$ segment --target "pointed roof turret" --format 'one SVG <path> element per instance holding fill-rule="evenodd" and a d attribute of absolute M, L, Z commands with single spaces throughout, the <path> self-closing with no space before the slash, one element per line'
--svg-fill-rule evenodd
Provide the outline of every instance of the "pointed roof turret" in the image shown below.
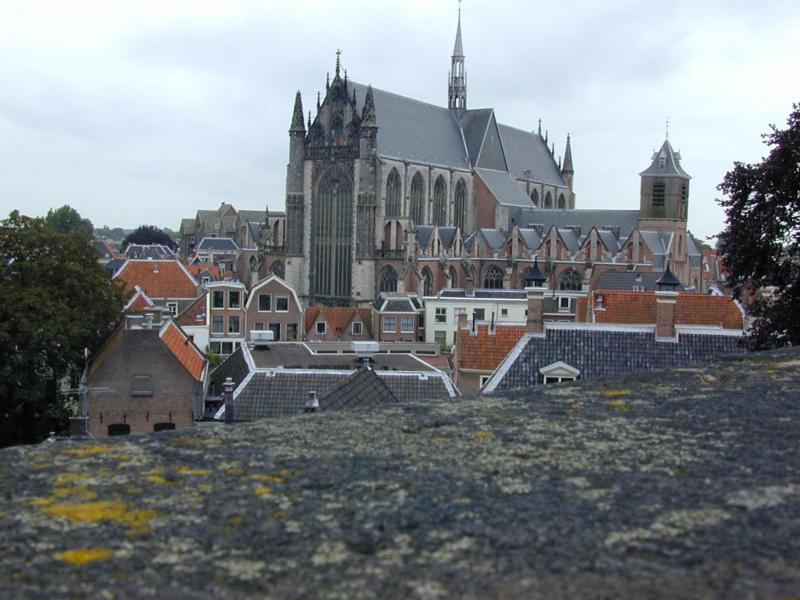
<path fill-rule="evenodd" d="M 657 286 L 661 289 L 672 289 L 676 288 L 680 286 L 680 282 L 677 278 L 672 272 L 669 265 L 669 261 L 667 261 L 666 268 L 664 273 L 656 282 Z"/>
<path fill-rule="evenodd" d="M 298 90 L 296 94 L 290 132 L 305 132 L 305 129 L 303 115 L 303 110 L 301 96 L 301 92 Z"/>
<path fill-rule="evenodd" d="M 573 163 L 571 149 L 571 143 L 570 136 L 571 135 L 567 134 L 566 148 L 565 149 L 563 165 L 561 169 L 562 174 L 574 173 Z"/>
<path fill-rule="evenodd" d="M 362 119 L 361 127 L 375 127 L 377 126 L 374 102 L 372 86 L 368 85 L 366 94 L 362 110 L 361 121 Z"/>
<path fill-rule="evenodd" d="M 453 53 L 453 57 L 464 57 L 462 42 L 461 26 L 460 13 L 460 8 L 459 6 L 458 24 Z"/>
<path fill-rule="evenodd" d="M 543 284 L 547 279 L 540 269 L 538 263 L 538 257 L 535 257 L 534 264 L 528 271 L 525 280 L 526 287 L 542 287 Z"/>
<path fill-rule="evenodd" d="M 466 110 L 467 106 L 466 102 L 467 96 L 466 81 L 465 60 L 462 43 L 461 22 L 461 10 L 459 5 L 458 21 L 457 30 L 453 53 L 451 60 L 451 67 L 449 75 L 448 90 L 448 108 L 460 111 Z"/>
<path fill-rule="evenodd" d="M 659 150 L 652 155 L 652 161 L 650 166 L 645 170 L 640 173 L 640 175 L 662 176 L 672 176 L 687 179 L 691 178 L 682 168 L 680 164 L 681 157 L 679 152 L 674 151 L 668 139 L 666 139 Z"/>

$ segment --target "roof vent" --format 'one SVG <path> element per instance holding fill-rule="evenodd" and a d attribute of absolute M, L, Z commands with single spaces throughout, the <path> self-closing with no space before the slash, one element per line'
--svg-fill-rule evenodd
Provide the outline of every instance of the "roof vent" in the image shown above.
<path fill-rule="evenodd" d="M 251 341 L 255 347 L 260 347 L 267 346 L 269 343 L 274 341 L 274 332 L 271 330 L 255 330 L 250 332 L 251 336 Z"/>
<path fill-rule="evenodd" d="M 379 350 L 379 343 L 375 341 L 353 341 L 351 344 L 353 351 L 359 359 L 371 359 Z"/>

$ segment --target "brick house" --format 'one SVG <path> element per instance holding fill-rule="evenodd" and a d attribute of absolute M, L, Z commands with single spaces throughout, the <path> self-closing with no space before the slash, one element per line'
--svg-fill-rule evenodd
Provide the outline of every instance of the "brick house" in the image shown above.
<path fill-rule="evenodd" d="M 377 341 L 405 342 L 424 341 L 424 308 L 417 294 L 391 293 L 383 292 L 372 305 L 372 318 L 374 337 Z"/>
<path fill-rule="evenodd" d="M 210 327 L 208 347 L 214 353 L 225 356 L 232 354 L 246 340 L 246 313 L 245 309 L 247 290 L 243 284 L 237 281 L 219 281 L 203 285 L 206 291 L 208 323 Z"/>
<path fill-rule="evenodd" d="M 72 419 L 73 433 L 102 437 L 110 435 L 139 434 L 194 426 L 195 418 L 201 415 L 208 369 L 207 362 L 200 351 L 172 320 L 154 321 L 129 315 L 87 364 L 81 382 L 81 403 L 79 416 Z"/>
<path fill-rule="evenodd" d="M 246 333 L 246 339 L 250 341 L 252 331 L 269 330 L 273 331 L 275 341 L 286 341 L 299 340 L 303 330 L 303 308 L 295 291 L 287 282 L 277 275 L 273 274 L 255 284 L 248 295 L 245 307 L 247 328 Z"/>
<path fill-rule="evenodd" d="M 121 282 L 124 291 L 134 295 L 138 290 L 142 291 L 151 299 L 155 306 L 167 308 L 174 317 L 178 315 L 194 302 L 198 294 L 199 287 L 196 280 L 183 264 L 174 258 L 165 260 L 149 259 L 129 259 L 117 270 L 112 279 Z"/>
<path fill-rule="evenodd" d="M 372 314 L 369 308 L 343 307 L 310 307 L 305 310 L 304 327 L 305 339 L 312 341 L 356 341 L 372 339 Z"/>

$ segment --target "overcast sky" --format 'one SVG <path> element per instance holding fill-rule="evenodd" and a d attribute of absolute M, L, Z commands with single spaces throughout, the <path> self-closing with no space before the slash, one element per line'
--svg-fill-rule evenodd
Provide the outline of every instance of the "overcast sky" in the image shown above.
<path fill-rule="evenodd" d="M 228 201 L 239 208 L 283 210 L 289 127 L 295 91 L 301 90 L 306 111 L 311 108 L 340 47 L 349 78 L 435 104 L 447 104 L 447 78 L 456 27 L 457 0 L 239 2 L 169 0 L 157 2 L 0 0 L 0 216 L 14 209 L 35 216 L 67 202 L 96 225 L 132 227 L 145 223 L 177 229 L 181 218 Z M 689 227 L 701 237 L 716 234 L 724 223 L 715 188 L 734 161 L 758 161 L 766 151 L 760 140 L 770 122 L 783 126 L 794 102 L 800 102 L 800 1 L 745 0 L 646 2 L 623 0 L 541 2 L 464 0 L 462 22 L 470 108 L 493 107 L 500 122 L 532 131 L 541 117 L 560 155 L 568 132 L 572 138 L 578 208 L 638 208 L 639 172 L 649 165 L 652 152 L 664 141 L 667 116 L 671 143 L 682 152 L 684 169 L 692 176 Z"/>

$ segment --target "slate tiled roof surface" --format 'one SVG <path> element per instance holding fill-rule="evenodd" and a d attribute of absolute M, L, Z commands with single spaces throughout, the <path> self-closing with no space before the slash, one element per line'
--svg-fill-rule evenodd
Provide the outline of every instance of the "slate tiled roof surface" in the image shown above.
<path fill-rule="evenodd" d="M 427 248 L 434 230 L 435 228 L 434 226 L 418 225 L 416 231 L 417 240 L 421 248 Z"/>
<path fill-rule="evenodd" d="M 564 243 L 571 254 L 576 253 L 580 246 L 580 241 L 574 230 L 568 228 L 566 229 L 558 229 L 558 232 Z"/>
<path fill-rule="evenodd" d="M 498 202 L 503 205 L 510 206 L 532 207 L 533 205 L 531 200 L 527 195 L 522 187 L 509 173 L 486 169 L 478 168 L 474 170 Z"/>
<path fill-rule="evenodd" d="M 479 288 L 474 290 L 473 294 L 475 298 L 515 299 L 523 299 L 527 298 L 527 292 L 523 290 L 505 289 L 491 289 Z"/>
<path fill-rule="evenodd" d="M 249 368 L 243 353 L 241 346 L 222 363 L 212 370 L 209 376 L 210 382 L 214 386 L 216 394 L 221 394 L 223 389 L 222 384 L 229 376 L 235 384 L 237 386 L 243 382 L 249 372 Z"/>
<path fill-rule="evenodd" d="M 321 410 L 332 410 L 366 408 L 376 408 L 388 403 L 395 403 L 399 402 L 387 385 L 372 369 L 360 369 L 333 389 L 325 394 L 319 401 Z"/>
<path fill-rule="evenodd" d="M 651 165 L 639 175 L 678 176 L 684 178 L 689 179 L 689 175 L 683 170 L 680 164 L 679 156 L 673 149 L 669 141 L 665 140 L 660 150 L 653 154 Z M 660 160 L 664 161 L 662 166 Z"/>
<path fill-rule="evenodd" d="M 314 354 L 303 343 L 284 342 L 282 343 L 272 343 L 265 347 L 256 347 L 249 351 L 254 363 L 257 368 L 275 368 L 280 367 L 296 369 L 330 369 L 353 370 L 361 366 L 361 361 L 354 353 L 344 354 L 324 353 Z M 400 353 L 376 353 L 372 359 L 372 364 L 375 371 L 434 371 L 429 367 L 411 355 Z"/>
<path fill-rule="evenodd" d="M 505 243 L 506 237 L 499 229 L 489 228 L 481 228 L 480 232 L 490 248 L 495 249 L 501 248 Z"/>
<path fill-rule="evenodd" d="M 554 160 L 541 136 L 537 134 L 498 123 L 498 128 L 501 135 L 510 173 L 517 179 L 532 179 L 550 185 L 566 187 Z M 526 170 L 531 172 L 526 175 Z"/>
<path fill-rule="evenodd" d="M 109 260 L 116 257 L 116 253 L 106 241 L 101 239 L 94 239 L 92 243 L 100 258 L 100 259 Z"/>
<path fill-rule="evenodd" d="M 205 364 L 205 360 L 202 354 L 174 322 L 169 322 L 162 329 L 160 333 L 161 340 L 170 351 L 178 360 L 195 380 L 201 381 Z"/>
<path fill-rule="evenodd" d="M 494 370 L 507 355 L 518 341 L 526 332 L 526 325 L 513 325 L 497 324 L 493 334 L 489 333 L 489 324 L 478 324 L 474 336 L 469 329 L 462 329 L 458 330 L 457 348 L 458 358 L 460 362 L 459 367 L 473 369 Z"/>
<path fill-rule="evenodd" d="M 630 291 L 634 291 L 635 286 L 638 291 L 648 291 L 652 292 L 658 289 L 656 282 L 663 274 L 662 272 L 626 271 L 608 271 L 601 274 L 594 286 L 595 290 Z M 683 291 L 683 286 L 679 286 L 676 291 Z"/>
<path fill-rule="evenodd" d="M 520 228 L 531 228 L 533 224 L 542 225 L 545 232 L 554 225 L 558 228 L 564 228 L 572 226 L 580 227 L 582 235 L 588 233 L 593 226 L 599 229 L 614 227 L 619 227 L 619 237 L 623 239 L 627 238 L 633 230 L 638 227 L 639 219 L 639 210 L 624 210 L 582 209 L 578 210 L 526 209 L 520 208 L 512 217 Z"/>
<path fill-rule="evenodd" d="M 545 338 L 531 337 L 498 383 L 496 390 L 505 390 L 542 384 L 542 377 L 538 370 L 561 360 L 579 370 L 581 379 L 627 375 L 634 372 L 662 369 L 707 362 L 719 356 L 744 352 L 740 337 L 725 335 L 681 334 L 677 343 L 667 342 L 656 342 L 653 333 L 646 332 L 575 329 L 547 329 Z"/>
<path fill-rule="evenodd" d="M 196 251 L 204 251 L 206 252 L 211 251 L 234 252 L 238 250 L 238 247 L 233 239 L 225 237 L 204 237 L 196 247 Z"/>
<path fill-rule="evenodd" d="M 533 229 L 520 229 L 519 231 L 522 238 L 526 246 L 530 250 L 535 250 L 539 248 L 541 244 L 542 240 L 538 233 Z"/>
<path fill-rule="evenodd" d="M 701 325 L 715 327 L 721 326 L 725 329 L 743 329 L 743 314 L 731 297 L 701 294 L 682 293 L 678 295 L 676 307 L 676 325 Z M 603 295 L 603 310 L 595 310 L 595 322 L 611 324 L 641 324 L 654 325 L 656 321 L 657 305 L 655 292 L 595 291 L 591 297 L 596 307 L 596 296 Z M 585 319 L 587 298 L 582 297 L 578 299 L 575 318 L 579 321 Z"/>
<path fill-rule="evenodd" d="M 438 234 L 441 242 L 444 247 L 449 248 L 452 246 L 455 237 L 456 227 L 438 227 Z"/>
<path fill-rule="evenodd" d="M 140 244 L 131 244 L 126 248 L 124 253 L 127 258 L 132 259 L 152 259 L 156 260 L 163 259 L 169 259 L 174 257 L 174 253 L 166 246 L 157 244 L 148 244 L 144 245 Z"/>
<path fill-rule="evenodd" d="M 194 279 L 177 260 L 130 260 L 113 276 L 124 281 L 126 290 L 133 290 L 136 285 L 143 289 L 151 298 L 195 298 L 197 290 L 197 284 Z"/>
<path fill-rule="evenodd" d="M 110 260 L 102 266 L 109 276 L 113 278 L 114 276 L 122 266 L 124 266 L 127 260 L 123 258 L 115 258 Z"/>

